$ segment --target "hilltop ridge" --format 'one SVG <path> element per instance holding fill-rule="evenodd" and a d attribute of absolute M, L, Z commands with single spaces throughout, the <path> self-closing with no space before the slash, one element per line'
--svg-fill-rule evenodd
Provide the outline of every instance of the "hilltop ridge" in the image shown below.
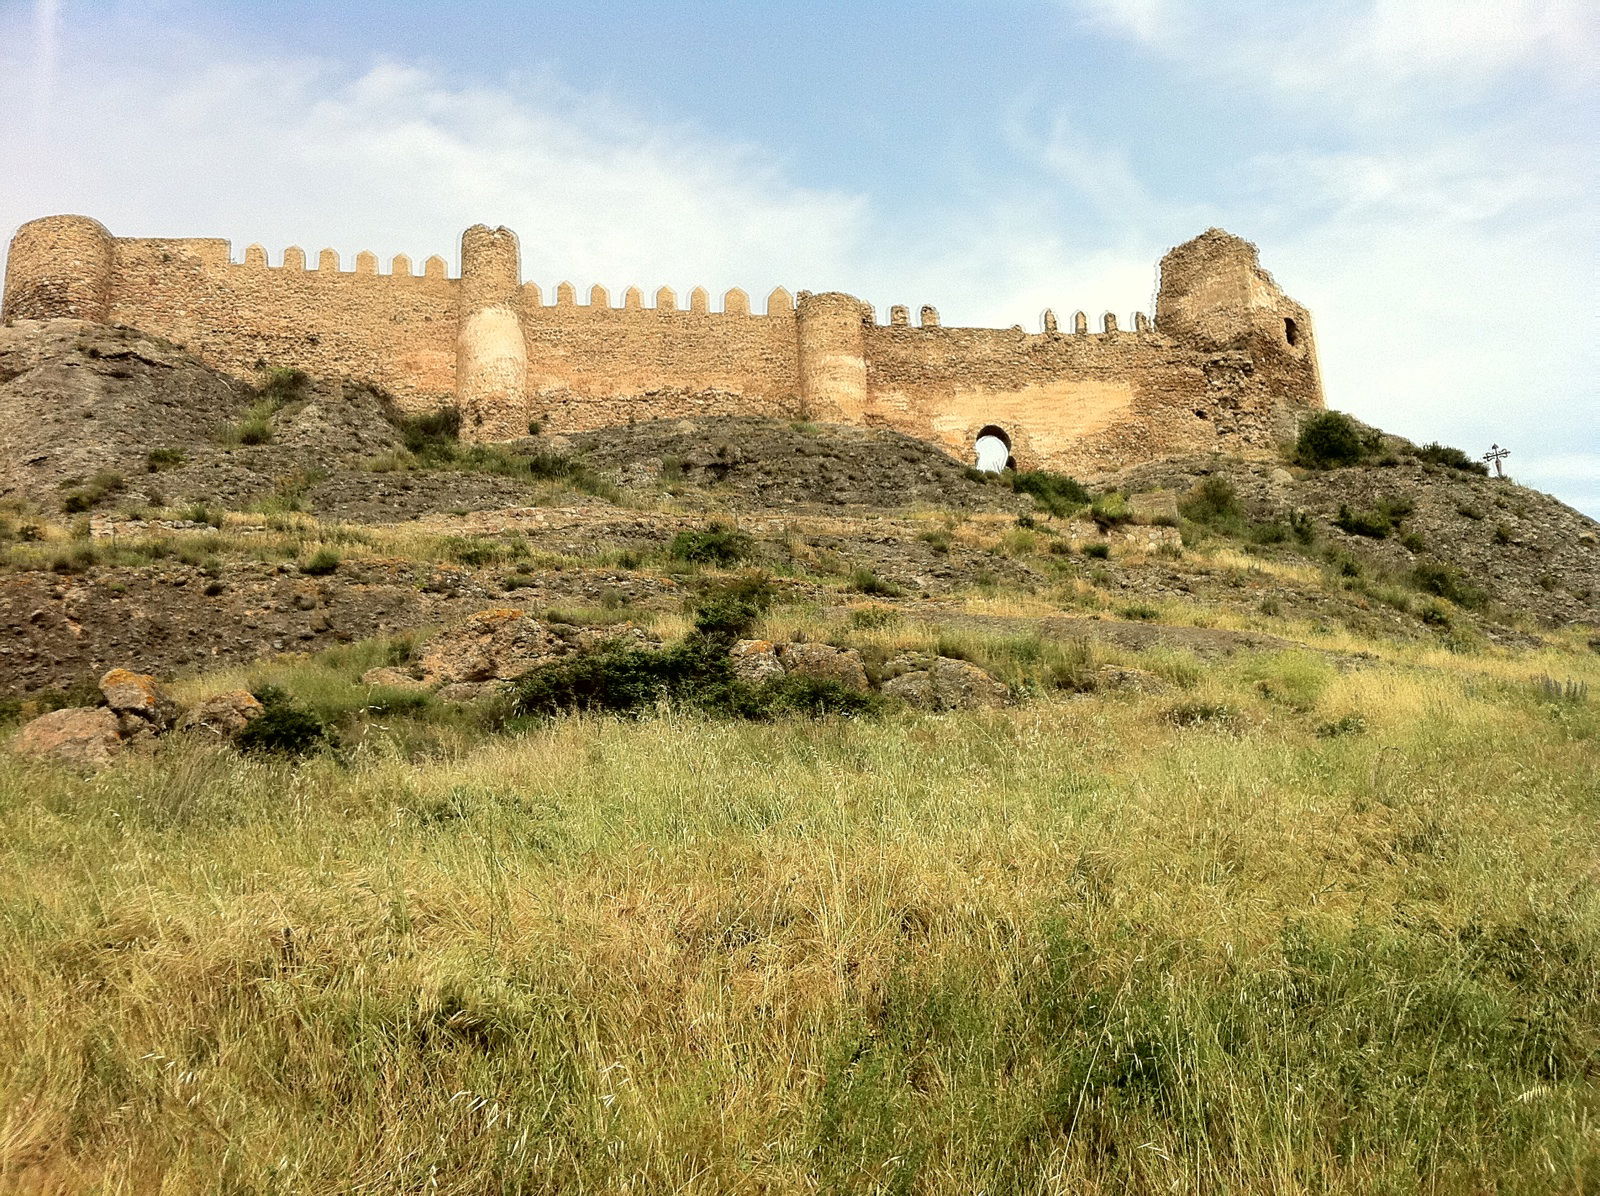
<path fill-rule="evenodd" d="M 374 388 L 279 371 L 251 382 L 225 376 L 157 337 L 86 322 L 62 320 L 0 328 L 0 497 L 11 504 L 0 618 L 29 632 L 0 659 L 0 685 L 14 692 L 80 681 L 134 652 L 152 669 L 233 660 L 425 626 L 506 594 L 556 604 L 623 592 L 666 609 L 684 600 L 668 545 L 718 518 L 754 536 L 753 562 L 788 575 L 816 602 L 851 602 L 850 574 L 865 569 L 910 610 L 939 605 L 998 584 L 1112 617 L 1117 608 L 1177 601 L 1243 614 L 1260 605 L 1387 635 L 1436 637 L 1446 624 L 1509 642 L 1557 624 L 1600 623 L 1599 525 L 1544 494 L 1427 460 L 1400 438 L 1382 437 L 1370 464 L 1320 471 L 1222 455 L 1176 457 L 1082 479 L 1119 509 L 1038 497 L 1004 479 L 979 474 L 924 442 L 889 431 L 739 415 L 652 420 L 568 435 L 539 435 L 490 449 L 459 445 L 444 422 L 408 416 Z M 321 541 L 349 540 L 346 569 L 313 582 L 295 563 Z M 1261 573 L 1245 586 L 1219 579 L 1206 557 L 1224 546 L 1246 553 Z M 450 539 L 488 543 L 478 551 L 439 548 Z M 1102 558 L 1078 550 L 1104 543 Z"/>

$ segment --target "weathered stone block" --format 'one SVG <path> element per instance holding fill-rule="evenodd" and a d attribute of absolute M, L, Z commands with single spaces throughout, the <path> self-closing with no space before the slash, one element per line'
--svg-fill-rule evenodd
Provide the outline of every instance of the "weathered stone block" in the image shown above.
<path fill-rule="evenodd" d="M 122 748 L 117 715 L 106 707 L 58 709 L 24 724 L 13 739 L 11 747 L 17 754 L 36 759 L 49 760 L 77 767 L 99 768 L 108 765 Z"/>

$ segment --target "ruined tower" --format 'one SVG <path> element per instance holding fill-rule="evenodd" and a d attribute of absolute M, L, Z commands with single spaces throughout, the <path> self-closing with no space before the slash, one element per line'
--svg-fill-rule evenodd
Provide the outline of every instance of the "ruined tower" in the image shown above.
<path fill-rule="evenodd" d="M 868 393 L 864 327 L 867 317 L 864 305 L 852 296 L 837 292 L 802 294 L 797 306 L 797 351 L 801 408 L 807 417 L 828 422 L 849 423 L 859 422 L 867 411 Z"/>
<path fill-rule="evenodd" d="M 527 435 L 530 414 L 527 391 L 527 345 L 520 315 L 520 253 L 517 235 L 503 226 L 493 230 L 481 223 L 466 230 L 462 237 L 457 340 L 456 385 L 463 437 L 477 441 L 507 440 Z"/>
<path fill-rule="evenodd" d="M 6 319 L 29 319 L 67 317 L 105 323 L 109 319 L 115 255 L 114 239 L 101 223 L 83 216 L 63 215 L 38 219 L 20 227 L 11 244 L 7 262 L 4 311 Z"/>

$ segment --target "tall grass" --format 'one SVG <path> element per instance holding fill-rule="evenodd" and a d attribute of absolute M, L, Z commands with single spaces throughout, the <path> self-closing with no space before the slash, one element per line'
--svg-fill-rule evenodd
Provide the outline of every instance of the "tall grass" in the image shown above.
<path fill-rule="evenodd" d="M 766 1192 L 1580 1192 L 1596 1183 L 1600 953 L 1595 707 L 1441 668 L 1378 667 L 1333 674 L 1292 655 L 1207 670 L 1192 683 L 1251 712 L 1230 727 L 1172 725 L 1162 695 L 1041 699 L 1008 711 L 844 723 L 565 719 L 516 737 L 458 737 L 424 759 L 373 733 L 348 755 L 294 765 L 178 743 L 90 778 L 0 761 L 0 1175 L 7 1184 L 113 1191 Z M 1360 714 L 1365 732 L 1319 739 L 1318 717 Z"/>

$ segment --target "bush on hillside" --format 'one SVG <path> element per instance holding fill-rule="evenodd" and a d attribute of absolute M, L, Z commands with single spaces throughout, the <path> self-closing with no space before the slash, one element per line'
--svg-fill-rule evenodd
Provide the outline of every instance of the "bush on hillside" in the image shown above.
<path fill-rule="evenodd" d="M 1296 463 L 1309 468 L 1324 469 L 1356 464 L 1363 460 L 1367 453 L 1367 446 L 1359 429 L 1353 420 L 1339 412 L 1325 411 L 1312 416 L 1302 424 L 1295 444 L 1294 459 Z"/>
<path fill-rule="evenodd" d="M 699 531 L 684 531 L 677 534 L 669 544 L 668 553 L 672 557 L 694 563 L 729 567 L 754 555 L 755 545 L 752 537 L 728 524 L 716 521 Z"/>
<path fill-rule="evenodd" d="M 1487 597 L 1483 590 L 1467 581 L 1457 569 L 1437 562 L 1423 560 L 1413 568 L 1411 578 L 1417 589 L 1445 599 L 1467 609 L 1476 609 L 1486 605 Z"/>
<path fill-rule="evenodd" d="M 1067 475 L 1041 470 L 1007 472 L 1004 476 L 1016 493 L 1030 495 L 1039 507 L 1054 516 L 1063 517 L 1089 504 L 1093 498 L 1088 490 L 1075 479 Z"/>
<path fill-rule="evenodd" d="M 1238 498 L 1237 490 L 1228 479 L 1213 475 L 1205 478 L 1195 485 L 1179 506 L 1180 514 L 1194 522 L 1206 524 L 1226 524 L 1237 523 L 1243 516 L 1244 512 Z"/>
<path fill-rule="evenodd" d="M 330 743 L 329 727 L 317 714 L 294 703 L 284 691 L 275 686 L 263 685 L 253 693 L 263 707 L 262 713 L 244 726 L 235 737 L 235 745 L 242 751 L 253 753 L 304 756 L 320 749 Z"/>
<path fill-rule="evenodd" d="M 1414 450 L 1413 455 L 1419 460 L 1457 470 L 1485 476 L 1489 473 L 1488 465 L 1484 462 L 1473 458 L 1460 449 L 1433 442 Z"/>

